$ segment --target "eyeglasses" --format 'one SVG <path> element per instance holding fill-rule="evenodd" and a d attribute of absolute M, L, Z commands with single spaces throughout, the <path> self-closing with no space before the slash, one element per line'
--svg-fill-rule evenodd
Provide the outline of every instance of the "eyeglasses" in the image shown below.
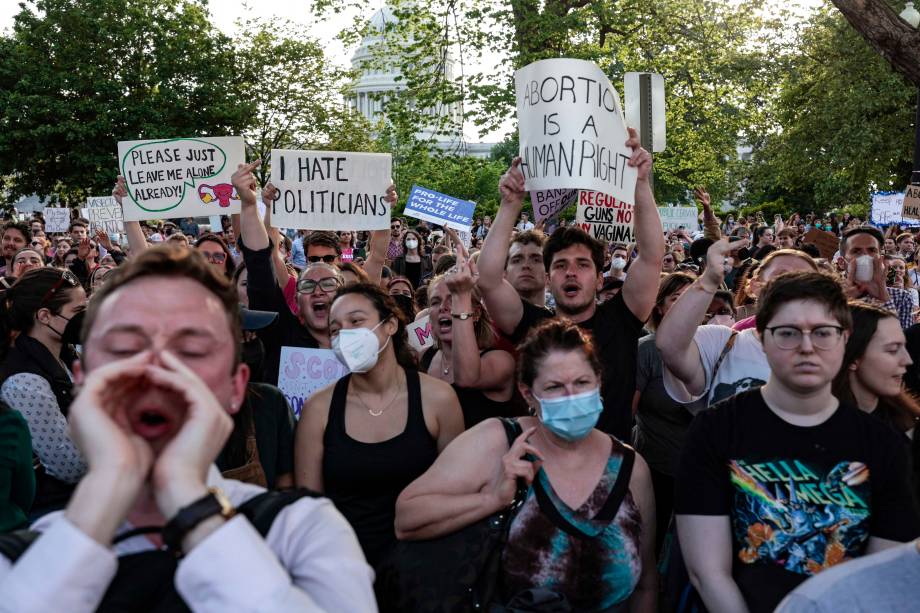
<path fill-rule="evenodd" d="M 202 252 L 205 257 L 208 261 L 212 263 L 221 264 L 225 263 L 227 257 L 225 253 L 221 252 Z"/>
<path fill-rule="evenodd" d="M 69 270 L 63 270 L 61 273 L 61 278 L 57 280 L 53 286 L 47 292 L 39 303 L 40 307 L 44 306 L 62 286 L 65 282 L 72 287 L 76 287 L 80 285 L 78 278 Z"/>
<path fill-rule="evenodd" d="M 341 285 L 341 281 L 334 277 L 326 277 L 317 281 L 310 279 L 302 279 L 297 282 L 297 291 L 300 293 L 309 294 L 313 294 L 318 286 L 323 292 L 332 292 L 338 289 Z"/>
<path fill-rule="evenodd" d="M 765 328 L 773 335 L 774 342 L 781 349 L 789 350 L 799 348 L 805 336 L 809 337 L 813 346 L 821 350 L 828 350 L 834 348 L 840 340 L 844 328 L 839 326 L 827 325 L 816 327 L 810 330 L 802 330 L 793 326 L 777 326 Z"/>
<path fill-rule="evenodd" d="M 395 225 L 391 225 L 391 230 L 398 230 L 402 227 L 398 224 L 393 224 Z"/>
<path fill-rule="evenodd" d="M 329 254 L 322 256 L 310 256 L 306 258 L 309 263 L 317 263 L 322 262 L 328 264 L 333 264 L 338 256 Z"/>

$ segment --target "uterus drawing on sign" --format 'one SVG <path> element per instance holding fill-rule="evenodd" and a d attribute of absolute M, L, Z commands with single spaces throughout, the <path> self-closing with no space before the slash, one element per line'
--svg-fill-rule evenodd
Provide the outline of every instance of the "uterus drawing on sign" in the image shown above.
<path fill-rule="evenodd" d="M 229 207 L 231 200 L 239 200 L 239 196 L 236 192 L 235 188 L 229 183 L 215 184 L 217 185 L 200 184 L 198 188 L 198 195 L 202 202 L 208 204 L 216 200 L 218 201 L 221 208 Z"/>

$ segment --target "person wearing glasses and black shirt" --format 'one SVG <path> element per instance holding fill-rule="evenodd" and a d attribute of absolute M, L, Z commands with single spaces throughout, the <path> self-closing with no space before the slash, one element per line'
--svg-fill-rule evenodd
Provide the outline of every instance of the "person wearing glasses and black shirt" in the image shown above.
<path fill-rule="evenodd" d="M 258 161 L 240 166 L 231 179 L 241 199 L 241 237 L 239 244 L 248 273 L 247 288 L 250 309 L 277 312 L 279 316 L 276 322 L 258 333 L 265 347 L 265 381 L 277 382 L 282 346 L 313 348 L 331 348 L 328 330 L 329 308 L 334 294 L 344 283 L 344 279 L 334 263 L 338 253 L 338 244 L 334 234 L 314 232 L 303 240 L 308 262 L 296 283 L 296 299 L 300 314 L 294 315 L 288 307 L 283 290 L 277 282 L 272 268 L 271 253 L 273 247 L 256 205 L 258 187 L 252 171 L 262 163 Z M 327 236 L 331 242 L 328 247 L 321 248 L 318 236 Z M 395 188 L 391 186 L 386 195 L 391 203 L 395 202 Z M 377 277 L 382 266 L 382 254 L 378 254 Z M 373 278 L 372 271 L 366 266 L 369 275 Z M 332 255 L 332 261 L 326 261 Z"/>
<path fill-rule="evenodd" d="M 53 509 L 65 505 L 74 486 L 87 470 L 84 458 L 69 436 L 67 417 L 73 390 L 71 365 L 76 357 L 72 344 L 77 343 L 87 300 L 86 294 L 78 279 L 68 270 L 41 268 L 25 272 L 8 290 L 0 294 L 0 352 L 0 400 L 22 414 L 29 426 L 33 451 L 40 463 L 37 473 L 37 494 L 33 509 Z"/>
<path fill-rule="evenodd" d="M 815 272 L 791 272 L 773 279 L 761 294 L 756 326 L 771 373 L 762 388 L 743 392 L 696 416 L 684 446 L 676 480 L 675 507 L 678 536 L 691 581 L 710 612 L 772 612 L 785 595 L 811 576 L 847 560 L 893 547 L 919 536 L 920 524 L 910 496 L 907 439 L 877 418 L 841 402 L 832 394 L 832 381 L 840 369 L 853 321 L 843 290 L 834 278 Z"/>

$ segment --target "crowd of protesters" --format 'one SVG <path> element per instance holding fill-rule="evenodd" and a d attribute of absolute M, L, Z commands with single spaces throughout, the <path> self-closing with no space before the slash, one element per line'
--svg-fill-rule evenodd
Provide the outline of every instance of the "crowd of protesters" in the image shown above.
<path fill-rule="evenodd" d="M 0 251 L 0 611 L 184 610 L 209 611 L 774 611 L 909 611 L 920 596 L 920 527 L 913 474 L 920 450 L 912 435 L 920 413 L 919 241 L 911 229 L 875 227 L 851 216 L 715 216 L 706 190 L 696 189 L 703 230 L 663 230 L 650 184 L 652 159 L 630 132 L 631 164 L 638 174 L 633 211 L 635 244 L 601 243 L 576 225 L 535 223 L 524 209 L 526 192 L 518 158 L 501 179 L 498 214 L 475 219 L 467 244 L 451 229 L 394 216 L 388 229 L 366 232 L 277 228 L 257 211 L 276 191 L 255 181 L 256 162 L 240 165 L 232 179 L 242 210 L 211 229 L 191 219 L 125 223 L 124 242 L 75 217 L 67 233 L 47 234 L 41 216 L 3 226 Z M 350 373 L 307 398 L 297 419 L 278 385 L 284 347 L 330 349 Z M 408 341 L 407 326 L 427 316 L 435 345 L 416 352 Z M 502 533 L 484 564 L 479 526 L 499 526 Z M 416 585 L 432 569 L 457 589 Z M 120 176 L 112 192 L 118 202 L 128 194 Z"/>

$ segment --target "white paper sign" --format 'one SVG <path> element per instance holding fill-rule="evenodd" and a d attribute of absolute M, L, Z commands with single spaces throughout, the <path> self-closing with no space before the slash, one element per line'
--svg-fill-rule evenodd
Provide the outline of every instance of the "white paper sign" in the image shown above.
<path fill-rule="evenodd" d="M 238 166 L 245 161 L 243 137 L 201 137 L 160 140 L 118 142 L 118 151 L 120 172 L 125 177 L 128 197 L 123 200 L 125 221 L 135 221 L 166 218 L 194 217 L 218 214 L 240 213 L 239 198 L 229 179 Z"/>
<path fill-rule="evenodd" d="M 102 196 L 100 197 L 88 197 L 86 208 L 82 209 L 82 214 L 90 223 L 90 229 L 94 231 L 101 228 L 106 234 L 112 234 L 125 233 L 123 221 L 122 208 L 115 200 L 113 196 Z"/>
<path fill-rule="evenodd" d="M 273 149 L 271 154 L 272 166 L 272 182 L 277 189 L 276 197 L 272 204 L 272 224 L 276 227 L 321 230 L 373 230 L 389 228 L 391 209 L 385 198 L 387 189 L 391 183 L 392 159 L 391 154 L 343 152 L 282 150 Z"/>
<path fill-rule="evenodd" d="M 910 219 L 904 219 L 902 216 L 904 192 L 886 192 L 874 192 L 872 195 L 870 218 L 871 223 L 878 225 L 889 225 L 894 223 L 913 226 L 920 225 L 920 220 Z"/>
<path fill-rule="evenodd" d="M 348 368 L 339 361 L 332 350 L 291 347 L 282 347 L 280 361 L 278 386 L 293 409 L 295 416 L 299 418 L 303 406 L 310 396 L 318 390 L 336 381 L 349 372 Z"/>
<path fill-rule="evenodd" d="M 43 209 L 43 216 L 45 220 L 45 233 L 63 233 L 68 232 L 71 221 L 71 213 L 69 208 L 51 207 L 47 207 Z"/>
<path fill-rule="evenodd" d="M 658 207 L 659 213 L 664 231 L 677 230 L 681 225 L 690 232 L 699 231 L 698 211 L 695 207 L 692 206 L 688 207 Z"/>
<path fill-rule="evenodd" d="M 515 72 L 515 86 L 522 172 L 525 178 L 525 188 L 529 191 L 575 188 L 604 192 L 633 205 L 638 169 L 626 165 L 633 152 L 624 145 L 628 137 L 624 122 L 619 95 L 601 69 L 592 62 L 570 59 L 547 59 L 533 63 Z"/>
<path fill-rule="evenodd" d="M 434 345 L 434 338 L 431 332 L 430 316 L 426 316 L 410 324 L 407 328 L 408 340 L 411 347 L 417 352 L 421 352 Z"/>

